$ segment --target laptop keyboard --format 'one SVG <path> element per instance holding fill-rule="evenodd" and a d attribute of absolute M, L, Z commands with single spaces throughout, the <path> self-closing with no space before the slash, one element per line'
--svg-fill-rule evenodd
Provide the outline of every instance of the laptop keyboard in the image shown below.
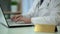
<path fill-rule="evenodd" d="M 15 24 L 26 24 L 22 21 L 15 22 L 11 20 L 7 20 L 8 23 Z"/>
<path fill-rule="evenodd" d="M 17 22 L 14 23 L 21 24 L 26 24 L 22 21 L 19 21 Z"/>

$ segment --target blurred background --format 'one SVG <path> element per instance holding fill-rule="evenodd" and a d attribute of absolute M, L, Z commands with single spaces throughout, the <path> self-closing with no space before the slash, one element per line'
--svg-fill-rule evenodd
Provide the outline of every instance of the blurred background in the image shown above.
<path fill-rule="evenodd" d="M 32 5 L 34 1 L 35 0 L 0 0 L 0 7 L 2 10 L 6 18 L 6 19 L 10 19 L 13 15 L 22 14 L 20 13 L 26 14 Z"/>

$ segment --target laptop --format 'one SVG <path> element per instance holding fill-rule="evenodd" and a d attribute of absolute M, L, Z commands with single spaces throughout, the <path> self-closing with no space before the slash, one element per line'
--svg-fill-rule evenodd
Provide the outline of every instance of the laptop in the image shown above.
<path fill-rule="evenodd" d="M 26 27 L 29 26 L 27 27 L 32 26 L 34 25 L 32 23 L 28 24 L 26 24 L 22 21 L 15 22 L 10 19 L 6 19 L 4 14 L 2 9 L 0 12 L 0 13 L 3 20 L 2 21 L 4 25 L 10 28 L 19 27 Z"/>

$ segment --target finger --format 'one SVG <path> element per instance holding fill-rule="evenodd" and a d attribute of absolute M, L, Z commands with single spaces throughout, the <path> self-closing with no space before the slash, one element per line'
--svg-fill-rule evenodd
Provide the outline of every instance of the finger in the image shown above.
<path fill-rule="evenodd" d="M 19 18 L 22 18 L 24 16 L 18 15 L 17 16 L 16 14 L 15 19 Z"/>
<path fill-rule="evenodd" d="M 10 19 L 14 20 L 20 17 L 21 16 L 15 15 L 17 16 L 14 16 Z"/>
<path fill-rule="evenodd" d="M 20 17 L 21 16 L 17 15 L 16 14 L 15 19 Z"/>
<path fill-rule="evenodd" d="M 15 17 L 12 17 L 11 20 L 15 20 Z"/>
<path fill-rule="evenodd" d="M 21 20 L 18 18 L 22 17 L 21 18 L 23 17 L 20 15 L 16 15 L 12 17 L 11 20 L 16 21 Z"/>
<path fill-rule="evenodd" d="M 14 20 L 17 22 L 18 21 L 22 21 L 21 17 L 18 18 Z"/>

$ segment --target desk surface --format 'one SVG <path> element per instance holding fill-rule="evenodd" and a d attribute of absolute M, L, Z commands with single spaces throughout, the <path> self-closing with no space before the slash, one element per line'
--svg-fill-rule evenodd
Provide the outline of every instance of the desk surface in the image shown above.
<path fill-rule="evenodd" d="M 60 34 L 60 28 L 59 30 L 60 26 L 58 26 L 59 31 L 55 33 L 50 33 L 38 32 L 34 32 L 34 27 L 25 27 L 13 28 L 7 28 L 1 24 L 0 25 L 0 34 Z"/>

